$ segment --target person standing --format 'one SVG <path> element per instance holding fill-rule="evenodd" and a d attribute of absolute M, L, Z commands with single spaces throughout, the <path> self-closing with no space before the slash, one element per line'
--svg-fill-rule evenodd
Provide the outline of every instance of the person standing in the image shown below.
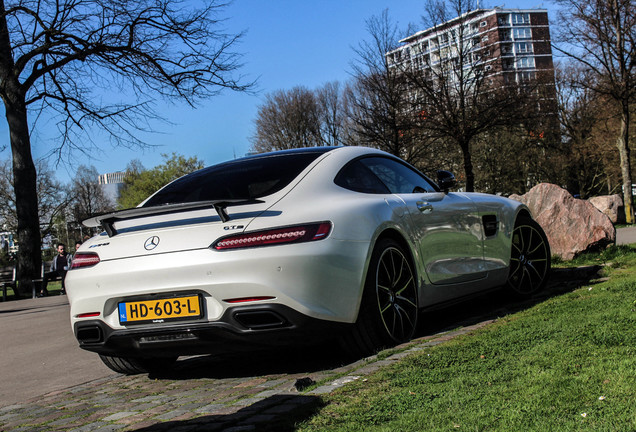
<path fill-rule="evenodd" d="M 67 258 L 68 268 L 70 269 L 72 265 L 72 261 L 75 255 L 82 244 L 82 242 L 81 240 L 77 240 L 75 243 L 75 249 L 73 254 L 68 253 Z"/>
<path fill-rule="evenodd" d="M 65 277 L 69 267 L 68 253 L 67 255 L 65 244 L 59 243 L 57 246 L 58 255 L 53 260 L 51 264 L 50 271 L 45 273 L 42 288 L 40 292 L 40 297 L 48 295 L 47 287 L 49 279 L 61 278 L 61 290 L 60 294 L 65 294 Z"/>

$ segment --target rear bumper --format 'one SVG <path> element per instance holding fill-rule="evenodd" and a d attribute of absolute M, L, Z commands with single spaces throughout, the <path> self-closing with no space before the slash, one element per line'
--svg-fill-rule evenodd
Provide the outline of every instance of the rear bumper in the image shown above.
<path fill-rule="evenodd" d="M 284 305 L 276 304 L 264 304 L 228 308 L 220 319 L 214 322 L 202 321 L 192 321 L 177 324 L 173 323 L 133 326 L 123 329 L 113 329 L 101 320 L 85 320 L 74 323 L 74 332 L 81 348 L 100 354 L 135 357 L 169 357 L 185 355 L 224 353 L 234 351 L 249 351 L 261 347 L 303 345 L 309 345 L 330 339 L 346 330 L 351 325 L 308 317 Z"/>

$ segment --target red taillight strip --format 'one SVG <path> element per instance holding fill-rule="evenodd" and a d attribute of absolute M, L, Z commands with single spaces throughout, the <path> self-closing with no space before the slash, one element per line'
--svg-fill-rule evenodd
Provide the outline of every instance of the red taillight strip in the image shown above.
<path fill-rule="evenodd" d="M 331 229 L 331 222 L 322 222 L 266 230 L 229 236 L 221 239 L 212 245 L 213 249 L 220 250 L 257 247 L 262 246 L 306 242 L 320 240 L 327 237 Z"/>
<path fill-rule="evenodd" d="M 80 318 L 96 317 L 100 315 L 100 313 L 98 312 L 94 312 L 90 313 L 86 313 L 80 314 L 75 317 Z"/>
<path fill-rule="evenodd" d="M 71 269 L 90 267 L 95 265 L 99 263 L 100 259 L 97 253 L 91 252 L 79 252 L 74 255 L 72 260 Z"/>
<path fill-rule="evenodd" d="M 259 297 L 251 297 L 239 298 L 225 299 L 222 301 L 229 303 L 238 303 L 249 302 L 266 300 L 270 300 L 276 298 L 272 296 L 261 296 Z"/>

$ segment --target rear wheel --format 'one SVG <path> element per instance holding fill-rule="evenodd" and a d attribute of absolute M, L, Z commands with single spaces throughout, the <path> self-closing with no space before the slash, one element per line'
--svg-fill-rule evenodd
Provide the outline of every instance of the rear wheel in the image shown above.
<path fill-rule="evenodd" d="M 372 255 L 367 275 L 359 314 L 351 335 L 352 339 L 346 348 L 350 352 L 356 355 L 367 355 L 385 347 L 405 342 L 412 338 L 416 330 L 418 314 L 417 287 L 416 277 L 410 261 L 400 244 L 389 238 L 380 240 L 376 246 Z"/>
<path fill-rule="evenodd" d="M 168 370 L 173 366 L 177 359 L 177 357 L 160 358 L 149 359 L 151 358 L 138 358 L 110 356 L 100 354 L 99 356 L 103 363 L 112 370 L 116 372 L 128 375 L 142 374 L 152 372 L 159 372 Z"/>
<path fill-rule="evenodd" d="M 507 284 L 513 294 L 523 297 L 529 296 L 543 289 L 548 280 L 551 264 L 550 248 L 547 237 L 539 224 L 529 217 L 520 216 L 517 220 L 513 231 L 510 266 Z"/>

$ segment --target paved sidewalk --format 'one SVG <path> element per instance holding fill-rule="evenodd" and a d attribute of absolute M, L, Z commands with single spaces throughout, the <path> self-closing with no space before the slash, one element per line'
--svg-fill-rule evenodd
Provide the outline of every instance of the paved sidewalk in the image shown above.
<path fill-rule="evenodd" d="M 322 405 L 320 396 L 371 373 L 384 366 L 392 364 L 408 355 L 478 329 L 494 321 L 489 319 L 451 332 L 421 338 L 400 346 L 403 351 L 380 360 L 374 356 L 341 367 L 310 373 L 272 374 L 255 377 L 206 378 L 188 379 L 155 379 L 146 375 L 126 376 L 100 379 L 62 391 L 53 392 L 20 404 L 0 408 L 0 430 L 7 431 L 125 431 L 221 431 L 290 430 L 294 423 L 307 418 Z M 309 384 L 314 387 L 304 392 L 303 387 Z"/>
<path fill-rule="evenodd" d="M 636 243 L 636 227 L 628 227 L 618 228 L 616 231 L 616 244 L 619 245 L 629 244 Z"/>

